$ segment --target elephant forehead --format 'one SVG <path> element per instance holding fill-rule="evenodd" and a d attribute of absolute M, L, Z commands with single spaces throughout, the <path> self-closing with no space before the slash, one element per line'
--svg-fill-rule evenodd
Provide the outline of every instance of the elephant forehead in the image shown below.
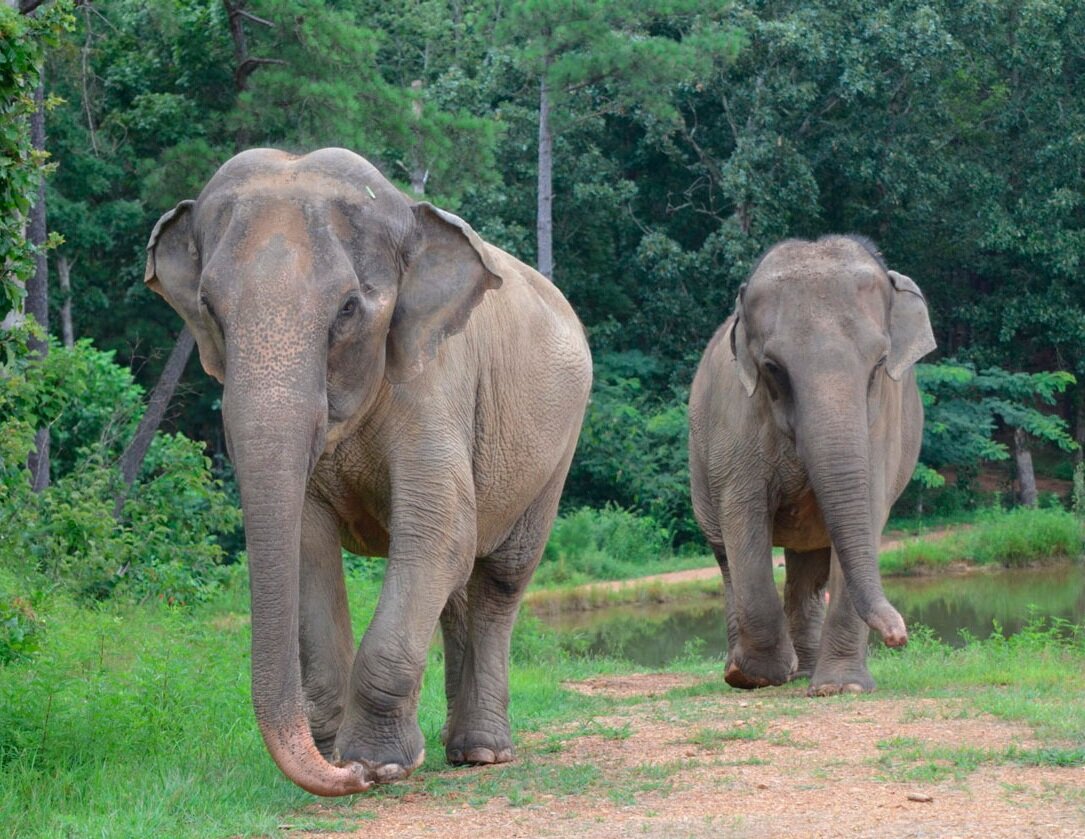
<path fill-rule="evenodd" d="M 840 259 L 817 248 L 815 243 L 803 243 L 809 246 L 791 254 L 790 258 L 777 258 L 763 261 L 748 284 L 745 304 L 751 314 L 768 326 L 779 318 L 793 316 L 803 320 L 837 322 L 846 321 L 858 315 L 878 325 L 884 324 L 889 300 L 889 281 L 884 271 L 871 258 Z"/>
<path fill-rule="evenodd" d="M 323 199 L 328 202 L 345 201 L 355 201 L 361 203 L 361 199 L 368 196 L 363 184 L 347 178 L 334 178 L 327 173 L 293 169 L 282 169 L 252 174 L 242 181 L 236 182 L 223 191 L 223 196 L 236 199 L 245 197 L 252 198 L 268 197 L 273 198 L 301 199 L 311 202 Z"/>
<path fill-rule="evenodd" d="M 319 179 L 327 188 L 315 188 L 309 183 L 296 182 L 282 189 L 271 179 L 261 179 L 201 199 L 197 219 L 201 253 L 210 253 L 226 242 L 239 260 L 249 259 L 258 253 L 262 243 L 279 236 L 293 247 L 313 253 L 318 257 L 338 250 L 327 246 L 337 241 L 357 254 L 370 250 L 399 250 L 410 234 L 414 218 L 405 204 L 376 200 L 348 185 L 331 184 Z"/>

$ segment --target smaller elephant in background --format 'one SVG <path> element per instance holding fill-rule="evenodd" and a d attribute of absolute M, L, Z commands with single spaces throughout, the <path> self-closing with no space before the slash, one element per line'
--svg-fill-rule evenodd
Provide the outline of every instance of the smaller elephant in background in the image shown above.
<path fill-rule="evenodd" d="M 876 551 L 890 508 L 913 474 L 921 443 L 923 412 L 912 365 L 936 347 L 923 294 L 911 279 L 888 268 L 874 244 L 864 237 L 831 235 L 814 241 L 786 240 L 767 250 L 739 292 L 735 310 L 711 339 L 694 378 L 689 402 L 691 483 L 694 513 L 718 560 L 725 584 L 729 652 L 724 676 L 730 685 L 746 689 L 777 684 L 809 675 L 811 696 L 872 690 L 875 684 L 866 666 L 868 627 L 878 631 L 887 645 L 897 647 L 907 643 L 906 624 L 882 591 Z M 783 607 L 773 581 L 772 546 L 785 548 L 786 578 Z M 826 614 L 824 593 L 826 583 L 831 596 Z"/>

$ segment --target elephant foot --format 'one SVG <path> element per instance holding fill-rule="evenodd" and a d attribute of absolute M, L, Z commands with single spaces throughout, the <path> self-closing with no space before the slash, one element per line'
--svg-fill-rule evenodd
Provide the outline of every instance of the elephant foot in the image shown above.
<path fill-rule="evenodd" d="M 870 691 L 871 689 L 865 688 L 860 684 L 852 682 L 844 684 L 826 684 L 812 685 L 807 691 L 807 696 L 812 697 L 821 697 L 838 695 L 843 694 L 856 694 Z"/>
<path fill-rule="evenodd" d="M 479 731 L 468 731 L 461 734 L 451 734 L 446 742 L 446 758 L 452 765 L 491 765 L 511 762 L 516 756 L 507 727 L 504 732 L 497 734 Z"/>
<path fill-rule="evenodd" d="M 869 626 L 880 634 L 886 646 L 893 648 L 906 646 L 908 639 L 908 635 L 905 623 L 898 611 L 887 601 L 883 599 L 880 603 L 875 604 L 865 619 Z"/>
<path fill-rule="evenodd" d="M 371 783 L 384 784 L 403 780 L 410 776 L 424 761 L 425 753 L 423 749 L 409 766 L 398 763 L 378 763 L 364 759 L 344 760 L 338 755 L 334 756 L 333 764 L 337 766 L 348 766 L 356 763 L 364 767 L 365 776 Z"/>
<path fill-rule="evenodd" d="M 725 670 L 725 680 L 730 686 L 741 689 L 753 689 L 784 684 L 794 677 L 797 669 L 797 660 L 793 651 L 788 655 L 750 655 L 739 651 L 729 657 Z"/>
<path fill-rule="evenodd" d="M 340 729 L 332 756 L 332 762 L 338 765 L 357 763 L 365 768 L 366 777 L 375 783 L 382 784 L 402 780 L 410 776 L 425 760 L 424 739 L 416 723 L 408 725 L 399 724 L 389 729 L 386 724 L 383 736 L 378 736 L 377 725 L 360 726 L 366 734 L 350 738 L 347 731 Z"/>
<path fill-rule="evenodd" d="M 842 694 L 853 694 L 871 692 L 875 689 L 875 683 L 864 663 L 861 667 L 840 668 L 833 670 L 822 668 L 814 673 L 806 695 L 813 697 L 830 696 Z"/>

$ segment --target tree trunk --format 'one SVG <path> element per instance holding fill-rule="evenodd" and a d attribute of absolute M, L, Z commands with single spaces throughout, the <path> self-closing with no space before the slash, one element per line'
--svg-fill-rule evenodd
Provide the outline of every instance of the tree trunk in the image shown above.
<path fill-rule="evenodd" d="M 1021 429 L 1014 429 L 1014 453 L 1019 485 L 1019 499 L 1022 506 L 1033 507 L 1037 506 L 1038 496 L 1032 459 L 1026 432 Z"/>
<path fill-rule="evenodd" d="M 1075 465 L 1081 465 L 1085 456 L 1085 385 L 1079 385 L 1076 389 L 1074 404 L 1074 439 L 1079 448 L 1073 453 L 1073 461 Z"/>
<path fill-rule="evenodd" d="M 412 191 L 419 196 L 424 196 L 429 174 L 428 169 L 425 165 L 425 158 L 420 125 L 422 117 L 423 105 L 421 97 L 423 84 L 422 80 L 414 80 L 410 86 L 416 97 L 411 105 L 416 127 L 415 145 L 412 154 L 413 158 L 410 173 L 409 171 Z"/>
<path fill-rule="evenodd" d="M 57 271 L 62 300 L 61 311 L 60 309 L 62 338 L 65 347 L 70 348 L 74 347 L 74 334 L 71 313 L 70 263 L 65 256 L 58 254 L 57 259 Z"/>
<path fill-rule="evenodd" d="M 34 317 L 44 333 L 41 338 L 30 338 L 28 345 L 29 350 L 44 359 L 48 353 L 48 270 L 46 244 L 47 237 L 45 183 L 42 173 L 36 200 L 30 211 L 26 237 L 35 249 L 35 270 L 27 284 L 26 312 Z M 35 448 L 27 460 L 34 492 L 42 492 L 50 483 L 49 432 L 47 428 L 39 429 L 35 437 Z M 34 94 L 37 107 L 30 120 L 32 148 L 37 151 L 45 151 L 44 87 L 40 83 Z"/>
<path fill-rule="evenodd" d="M 159 379 L 149 397 L 147 407 L 132 439 L 119 460 L 123 485 L 115 500 L 113 515 L 115 519 L 120 520 L 127 496 L 139 472 L 142 462 L 160 424 L 195 344 L 191 331 L 185 326 L 179 335 Z"/>
<path fill-rule="evenodd" d="M 254 57 L 250 55 L 243 21 L 247 20 L 274 29 L 275 23 L 259 17 L 245 9 L 245 0 L 234 2 L 223 0 L 223 4 L 228 16 L 228 23 L 234 48 L 235 60 L 234 78 L 236 92 L 241 93 L 248 89 L 248 80 L 252 73 L 262 65 L 273 64 L 284 65 L 288 62 L 278 59 Z M 248 128 L 242 125 L 235 132 L 235 151 L 241 151 L 249 145 L 250 139 Z"/>
<path fill-rule="evenodd" d="M 552 241 L 553 232 L 552 215 L 553 194 L 552 183 L 552 133 L 550 125 L 550 108 L 546 73 L 550 64 L 548 60 L 540 83 L 538 153 L 538 198 L 537 221 L 537 268 L 540 273 L 549 278 L 553 279 L 553 264 Z"/>

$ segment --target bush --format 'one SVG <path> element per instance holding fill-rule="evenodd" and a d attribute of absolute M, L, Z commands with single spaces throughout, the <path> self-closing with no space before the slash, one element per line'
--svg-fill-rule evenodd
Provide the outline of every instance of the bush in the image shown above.
<path fill-rule="evenodd" d="M 671 534 L 652 519 L 612 505 L 599 510 L 584 508 L 557 518 L 535 579 L 542 584 L 576 583 L 591 580 L 619 579 L 652 573 L 652 565 L 669 552 Z"/>
<path fill-rule="evenodd" d="M 128 371 L 114 367 L 111 354 L 97 352 L 86 341 L 69 350 L 57 346 L 43 362 L 30 363 L 18 374 L 0 380 L 0 565 L 22 579 L 35 579 L 93 601 L 115 596 L 131 600 L 159 599 L 181 605 L 201 600 L 218 585 L 225 554 L 216 535 L 235 531 L 241 515 L 213 478 L 201 445 L 180 435 L 155 437 L 126 503 L 122 521 L 114 520 L 113 508 L 121 483 L 114 461 L 135 420 L 141 393 Z M 25 463 L 38 425 L 52 426 L 53 437 L 67 443 L 56 480 L 41 493 L 32 493 Z"/>
<path fill-rule="evenodd" d="M 992 509 L 979 514 L 974 524 L 942 538 L 909 543 L 882 555 L 880 565 L 883 573 L 909 573 L 924 569 L 937 569 L 959 560 L 982 565 L 1022 566 L 1050 559 L 1081 556 L 1083 548 L 1082 522 L 1074 515 L 1060 508 L 1039 509 L 1022 507 L 1007 511 Z"/>
<path fill-rule="evenodd" d="M 1079 557 L 1083 546 L 1081 524 L 1073 515 L 1061 509 L 1034 509 L 1021 507 L 1007 512 L 992 511 L 982 514 L 975 527 L 963 533 L 964 551 L 970 560 L 981 564 L 1026 565 L 1032 562 L 1059 557 Z"/>
<path fill-rule="evenodd" d="M 38 650 L 44 630 L 44 621 L 37 613 L 37 603 L 38 597 L 27 593 L 27 586 L 20 584 L 14 576 L 0 568 L 0 668 L 8 663 L 29 659 Z"/>
<path fill-rule="evenodd" d="M 607 353 L 596 358 L 593 390 L 576 453 L 565 488 L 564 510 L 585 506 L 600 508 L 611 503 L 650 517 L 666 529 L 678 545 L 701 537 L 692 513 L 689 491 L 687 406 L 685 394 L 676 392 L 668 401 L 653 395 L 652 379 L 660 377 L 661 363 L 639 352 Z"/>

